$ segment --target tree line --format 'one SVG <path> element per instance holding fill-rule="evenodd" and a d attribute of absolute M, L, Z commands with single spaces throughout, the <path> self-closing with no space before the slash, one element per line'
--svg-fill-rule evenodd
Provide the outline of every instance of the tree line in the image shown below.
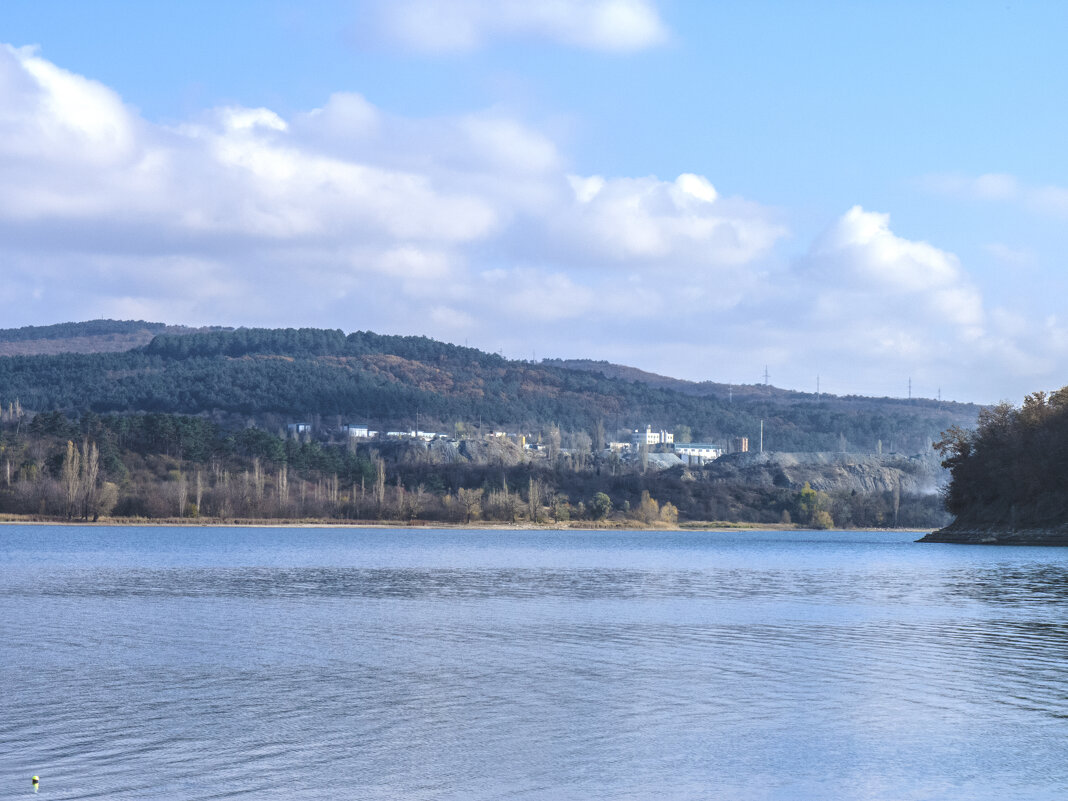
<path fill-rule="evenodd" d="M 1061 528 L 1068 519 L 1068 406 L 1068 386 L 1052 393 L 1036 392 L 1027 396 L 1020 407 L 1004 402 L 981 411 L 975 429 L 955 426 L 947 430 L 935 445 L 943 457 L 943 465 L 950 470 L 950 480 L 944 491 L 946 509 L 955 516 L 954 527 L 1003 528 Z"/>
<path fill-rule="evenodd" d="M 892 494 L 822 493 L 808 488 L 754 487 L 711 480 L 700 467 L 653 471 L 590 448 L 590 435 L 547 427 L 546 440 L 557 444 L 533 459 L 510 440 L 477 436 L 457 443 L 387 442 L 359 444 L 344 436 L 331 441 L 276 433 L 254 426 L 230 428 L 208 418 L 156 413 L 124 415 L 69 415 L 57 410 L 34 415 L 12 406 L 0 415 L 0 512 L 88 520 L 110 515 L 129 518 L 294 519 L 381 520 L 463 523 L 479 520 L 534 523 L 584 521 L 618 525 L 667 525 L 689 520 L 800 524 L 808 527 L 918 525 L 942 524 L 936 496 L 896 497 Z"/>

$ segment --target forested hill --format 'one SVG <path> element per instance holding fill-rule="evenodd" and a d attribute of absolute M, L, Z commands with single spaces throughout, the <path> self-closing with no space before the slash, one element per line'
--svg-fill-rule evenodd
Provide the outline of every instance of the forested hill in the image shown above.
<path fill-rule="evenodd" d="M 788 399 L 806 397 L 804 393 L 784 389 L 768 384 L 727 384 L 710 381 L 694 382 L 653 373 L 629 366 L 600 361 L 581 359 L 545 359 L 543 363 L 571 369 L 592 371 L 608 377 L 643 383 L 659 388 L 670 389 L 686 394 L 707 397 L 731 398 Z"/>
<path fill-rule="evenodd" d="M 43 355 L 63 353 L 82 353 L 123 352 L 149 343 L 153 337 L 163 333 L 181 334 L 204 330 L 144 321 L 125 321 L 105 319 L 74 323 L 65 323 L 43 326 L 28 326 L 11 329 L 0 329 L 0 356 L 27 355 Z"/>
<path fill-rule="evenodd" d="M 695 396 L 740 400 L 776 400 L 781 402 L 804 401 L 818 401 L 832 408 L 863 406 L 869 408 L 881 407 L 887 409 L 906 406 L 921 414 L 927 411 L 949 409 L 954 413 L 975 420 L 981 407 L 975 404 L 919 398 L 908 399 L 902 398 L 855 396 L 839 396 L 827 393 L 816 394 L 785 389 L 767 384 L 729 384 L 710 381 L 697 382 L 674 378 L 604 361 L 573 359 L 551 359 L 542 363 L 573 369 L 594 371 L 607 377 L 634 381 Z"/>
<path fill-rule="evenodd" d="M 862 400 L 828 403 L 804 396 L 728 399 L 695 395 L 552 364 L 518 361 L 425 338 L 317 329 L 241 329 L 155 336 L 147 345 L 122 353 L 70 353 L 48 356 L 17 356 L 0 359 L 0 401 L 6 406 L 16 400 L 30 410 L 203 413 L 239 416 L 272 426 L 284 421 L 361 422 L 380 429 L 420 427 L 452 432 L 459 424 L 536 431 L 551 423 L 571 431 L 603 432 L 612 439 L 619 429 L 650 425 L 659 428 L 689 427 L 695 439 L 723 442 L 730 437 L 747 436 L 755 448 L 763 419 L 765 449 L 787 451 L 874 450 L 879 440 L 888 451 L 920 453 L 949 426 L 974 424 L 976 407 L 919 403 L 869 408 Z"/>

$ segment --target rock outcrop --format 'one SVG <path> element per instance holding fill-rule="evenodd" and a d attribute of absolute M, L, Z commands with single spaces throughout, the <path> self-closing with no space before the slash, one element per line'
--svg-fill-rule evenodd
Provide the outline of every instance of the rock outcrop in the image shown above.
<path fill-rule="evenodd" d="M 746 485 L 754 487 L 775 487 L 798 490 L 807 482 L 812 489 L 825 492 L 854 491 L 858 493 L 878 493 L 898 490 L 904 495 L 933 494 L 945 481 L 946 475 L 933 453 L 929 456 L 872 455 L 839 452 L 795 453 L 766 452 L 762 453 L 747 452 L 727 455 L 705 465 L 705 476 L 710 481 Z"/>

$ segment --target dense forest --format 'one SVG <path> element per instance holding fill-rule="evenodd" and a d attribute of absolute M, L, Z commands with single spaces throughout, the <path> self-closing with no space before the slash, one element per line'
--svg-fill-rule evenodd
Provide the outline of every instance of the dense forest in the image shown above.
<path fill-rule="evenodd" d="M 1020 408 L 1006 402 L 981 411 L 976 428 L 953 427 L 935 445 L 942 454 L 951 477 L 944 491 L 946 508 L 956 517 L 950 529 L 968 530 L 1065 529 L 1068 523 L 1068 386 L 1050 394 L 1037 392 L 1027 396 Z"/>
<path fill-rule="evenodd" d="M 217 420 L 272 429 L 284 421 L 364 422 L 378 429 L 423 427 L 448 432 L 479 427 L 534 431 L 551 422 L 568 431 L 611 432 L 647 424 L 671 430 L 684 425 L 695 440 L 721 442 L 744 435 L 757 445 L 762 420 L 766 450 L 872 452 L 880 448 L 907 453 L 923 452 L 949 426 L 973 424 L 978 407 L 925 400 L 905 401 L 791 395 L 736 399 L 697 395 L 554 364 L 519 361 L 425 338 L 313 329 L 240 329 L 155 336 L 147 345 L 120 353 L 78 353 L 0 358 L 0 402 L 36 411 L 60 410 L 69 414 L 158 413 L 210 416 Z"/>
<path fill-rule="evenodd" d="M 164 333 L 168 328 L 167 324 L 142 321 L 126 321 L 102 319 L 82 322 L 70 322 L 41 326 L 27 326 L 10 329 L 0 329 L 0 342 L 11 342 L 41 340 L 68 339 L 127 334 L 146 331 L 158 334 Z"/>

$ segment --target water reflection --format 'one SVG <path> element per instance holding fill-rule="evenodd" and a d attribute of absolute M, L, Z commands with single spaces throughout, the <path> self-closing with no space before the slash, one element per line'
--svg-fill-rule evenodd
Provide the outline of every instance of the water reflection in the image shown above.
<path fill-rule="evenodd" d="M 1068 565 L 1034 563 L 1034 564 L 973 568 L 952 573 L 946 583 L 951 592 L 962 597 L 999 605 L 1007 604 L 1068 603 Z"/>
<path fill-rule="evenodd" d="M 0 746 L 14 775 L 42 774 L 50 798 L 297 799 L 330 796 L 372 799 L 591 799 L 1056 798 L 1068 785 L 1063 743 L 1068 732 L 1068 629 L 1062 557 L 1033 550 L 948 550 L 881 539 L 808 543 L 706 538 L 707 550 L 630 540 L 623 555 L 610 538 L 583 545 L 569 568 L 551 537 L 490 544 L 477 540 L 477 567 L 463 567 L 454 542 L 359 543 L 316 550 L 313 537 L 296 550 L 282 542 L 257 567 L 228 565 L 226 534 L 219 532 L 219 565 L 210 566 L 208 544 L 182 560 L 125 542 L 124 567 L 79 568 L 76 550 L 62 569 L 42 568 L 31 552 L 1 572 Z"/>

